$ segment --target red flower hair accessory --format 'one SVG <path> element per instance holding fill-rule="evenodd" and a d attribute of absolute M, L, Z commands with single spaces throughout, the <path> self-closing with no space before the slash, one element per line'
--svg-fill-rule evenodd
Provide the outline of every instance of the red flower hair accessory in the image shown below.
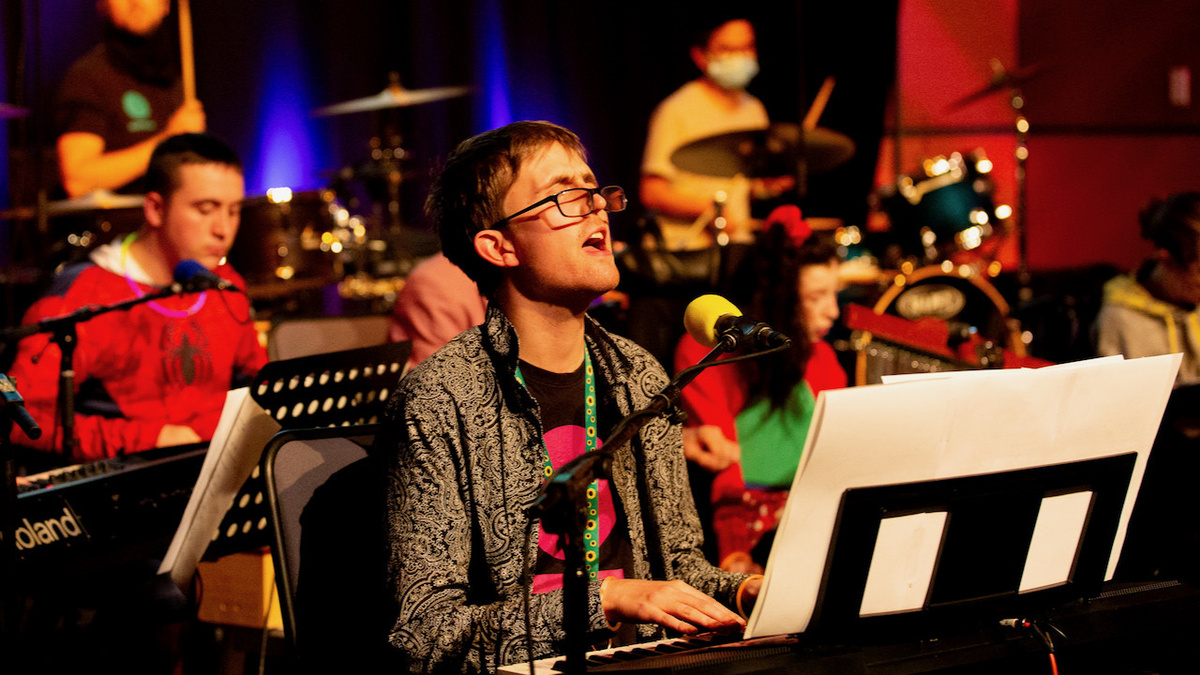
<path fill-rule="evenodd" d="M 809 238 L 813 231 L 811 227 L 803 217 L 801 209 L 795 205 L 781 205 L 771 212 L 766 221 L 766 226 L 768 230 L 776 226 L 782 226 L 786 234 L 794 247 L 798 248 Z"/>

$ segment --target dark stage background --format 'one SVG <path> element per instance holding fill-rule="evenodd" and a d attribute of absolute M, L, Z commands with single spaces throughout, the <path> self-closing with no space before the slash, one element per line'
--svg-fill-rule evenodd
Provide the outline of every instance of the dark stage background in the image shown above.
<path fill-rule="evenodd" d="M 232 142 L 246 160 L 249 195 L 280 185 L 307 190 L 330 186 L 339 170 L 368 163 L 372 138 L 408 151 L 401 203 L 405 225 L 424 228 L 420 209 L 430 170 L 458 141 L 474 133 L 517 119 L 548 119 L 577 131 L 591 152 L 591 163 L 601 181 L 619 183 L 635 193 L 647 119 L 656 103 L 697 73 L 687 54 L 688 18 L 728 4 L 685 2 L 584 1 L 569 3 L 486 0 L 347 0 L 336 2 L 206 0 L 192 3 L 198 95 L 205 105 L 210 130 Z M 896 3 L 833 3 L 800 1 L 749 9 L 758 30 L 761 72 L 750 89 L 764 100 L 774 121 L 799 121 L 826 75 L 837 76 L 837 85 L 820 124 L 852 136 L 860 150 L 850 164 L 811 180 L 808 213 L 861 223 L 865 218 L 888 91 L 895 67 Z M 54 191 L 53 135 L 49 114 L 54 90 L 69 64 L 99 39 L 99 23 L 92 0 L 6 0 L 7 100 L 32 108 L 32 116 L 10 123 L 9 203 L 32 203 L 38 189 Z M 412 107 L 323 118 L 309 116 L 316 107 L 377 94 L 386 87 L 393 71 L 408 89 L 471 85 L 472 95 Z M 370 199 L 375 188 L 364 179 L 354 186 Z"/>

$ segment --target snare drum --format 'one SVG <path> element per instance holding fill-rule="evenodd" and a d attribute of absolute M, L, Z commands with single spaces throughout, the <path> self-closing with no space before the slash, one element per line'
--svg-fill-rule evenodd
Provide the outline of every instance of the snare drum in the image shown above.
<path fill-rule="evenodd" d="M 991 162 L 978 150 L 964 157 L 959 153 L 927 159 L 923 162 L 921 172 L 900 176 L 896 183 L 878 192 L 878 204 L 887 213 L 890 224 L 891 239 L 900 247 L 902 254 L 929 263 L 949 259 L 952 254 L 977 248 L 995 232 L 999 220 L 993 198 L 994 184 L 990 178 Z"/>

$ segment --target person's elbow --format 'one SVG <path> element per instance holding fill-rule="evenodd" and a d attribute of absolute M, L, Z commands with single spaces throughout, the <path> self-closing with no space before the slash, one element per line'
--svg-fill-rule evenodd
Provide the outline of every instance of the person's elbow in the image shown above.
<path fill-rule="evenodd" d="M 643 206 L 650 210 L 657 211 L 663 211 L 667 205 L 671 188 L 669 181 L 661 176 L 649 174 L 642 174 L 639 186 L 639 197 Z"/>
<path fill-rule="evenodd" d="M 98 187 L 90 177 L 89 169 L 94 162 L 103 155 L 105 148 L 104 140 L 97 135 L 79 132 L 65 134 L 58 139 L 57 147 L 60 179 L 64 190 L 69 198 L 73 199 L 89 193 Z"/>

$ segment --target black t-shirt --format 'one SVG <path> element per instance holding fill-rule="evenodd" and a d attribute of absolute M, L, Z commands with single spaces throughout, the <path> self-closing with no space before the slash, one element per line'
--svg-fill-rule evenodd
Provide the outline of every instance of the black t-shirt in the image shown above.
<path fill-rule="evenodd" d="M 585 420 L 585 403 L 584 396 L 585 376 L 583 364 L 573 373 L 555 373 L 538 368 L 522 361 L 519 367 L 527 387 L 539 405 L 544 436 L 553 468 L 557 469 L 584 451 Z M 614 575 L 624 578 L 631 577 L 632 553 L 627 524 L 619 498 L 605 479 L 598 487 L 599 525 L 599 578 Z M 558 536 L 539 530 L 539 554 L 534 569 L 534 593 L 561 588 L 564 563 Z M 597 447 L 603 434 L 598 432 Z"/>
<path fill-rule="evenodd" d="M 55 109 L 55 127 L 58 135 L 70 132 L 83 132 L 97 135 L 104 139 L 106 152 L 124 149 L 151 138 L 164 129 L 171 116 L 183 101 L 182 83 L 177 76 L 166 81 L 135 76 L 129 68 L 119 66 L 121 59 L 114 56 L 115 46 L 108 41 L 93 48 L 71 66 L 58 91 Z M 145 190 L 139 180 L 121 188 L 118 192 L 135 193 Z"/>

